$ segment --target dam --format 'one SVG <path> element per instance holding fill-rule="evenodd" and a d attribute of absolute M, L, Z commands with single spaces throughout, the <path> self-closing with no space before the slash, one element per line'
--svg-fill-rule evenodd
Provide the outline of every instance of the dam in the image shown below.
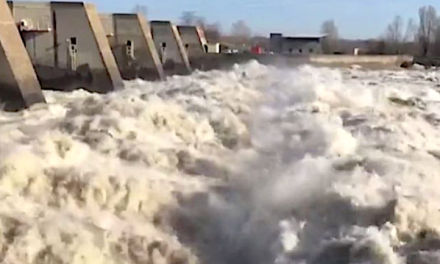
<path fill-rule="evenodd" d="M 0 100 L 4 105 L 4 109 L 16 110 L 24 107 L 28 107 L 35 103 L 41 103 L 45 101 L 41 88 L 29 57 L 22 42 L 14 21 L 6 2 L 0 0 Z"/>
<path fill-rule="evenodd" d="M 107 35 L 109 42 L 118 65 L 119 70 L 124 79 L 129 80 L 140 78 L 147 80 L 163 80 L 165 77 L 163 68 L 160 60 L 158 51 L 152 37 L 150 26 L 145 17 L 140 14 L 112 14 L 108 15 L 100 15 L 101 20 Z"/>
<path fill-rule="evenodd" d="M 234 65 L 254 60 L 263 64 L 284 67 L 293 67 L 303 64 L 343 67 L 356 64 L 385 67 L 413 60 L 412 56 L 364 56 L 342 55 L 315 55 L 303 56 L 280 54 L 218 54 L 208 53 L 209 43 L 201 26 L 176 25 L 171 21 L 164 20 L 150 21 L 141 14 L 127 13 L 101 14 L 93 4 L 80 2 L 18 2 L 1 0 L 2 8 L 0 35 L 2 72 L 0 100 L 11 109 L 18 109 L 45 101 L 41 89 L 63 91 L 67 92 L 82 89 L 95 93 L 109 93 L 124 88 L 124 80 L 143 79 L 149 81 L 163 81 L 169 76 L 190 74 L 194 69 L 203 70 L 228 69 Z"/>
<path fill-rule="evenodd" d="M 212 49 L 214 38 L 207 25 L 205 38 L 211 49 L 203 50 L 203 32 L 191 25 L 181 25 L 163 18 L 166 30 L 153 28 L 147 18 L 161 19 L 152 5 L 148 14 L 117 13 L 131 8 L 124 2 L 113 2 L 121 8 L 111 7 L 111 1 L 100 0 L 105 6 L 66 2 L 0 3 L 0 263 L 13 264 L 282 264 L 302 263 L 319 264 L 417 264 L 440 263 L 440 177 L 440 72 L 436 69 L 400 68 L 401 62 L 414 60 L 409 56 L 334 55 L 308 54 L 313 47 L 291 38 L 280 53 L 270 54 L 261 46 L 247 52 L 239 52 L 225 37 Z M 72 30 L 61 17 L 70 15 Z M 181 57 L 186 53 L 191 71 Z"/>

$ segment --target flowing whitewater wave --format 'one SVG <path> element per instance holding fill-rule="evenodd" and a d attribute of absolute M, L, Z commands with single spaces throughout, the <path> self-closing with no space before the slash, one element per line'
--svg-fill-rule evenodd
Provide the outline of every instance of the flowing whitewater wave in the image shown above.
<path fill-rule="evenodd" d="M 0 263 L 68 264 L 199 263 L 434 263 L 440 261 L 440 194 L 437 189 L 440 166 L 440 115 L 440 97 L 437 73 L 420 71 L 370 71 L 359 69 L 330 69 L 305 66 L 293 69 L 278 69 L 251 62 L 226 71 L 196 72 L 190 76 L 173 77 L 161 83 L 136 81 L 128 82 L 125 90 L 106 95 L 91 94 L 84 91 L 70 93 L 44 92 L 49 102 L 18 113 L 0 112 Z"/>
<path fill-rule="evenodd" d="M 268 69 L 269 84 L 259 91 L 264 94 L 264 101 L 254 108 L 248 126 L 251 136 L 251 147 L 238 150 L 229 166 L 233 167 L 228 186 L 212 188 L 211 192 L 198 194 L 184 201 L 174 217 L 174 225 L 184 243 L 195 248 L 203 263 L 427 263 L 436 263 L 439 259 L 439 195 L 437 189 L 439 165 L 438 116 L 440 102 L 437 72 L 395 71 L 332 70 L 305 66 L 294 70 Z"/>

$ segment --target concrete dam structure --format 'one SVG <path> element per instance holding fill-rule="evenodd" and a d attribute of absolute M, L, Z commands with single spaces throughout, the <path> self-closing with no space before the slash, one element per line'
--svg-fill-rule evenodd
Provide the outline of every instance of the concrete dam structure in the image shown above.
<path fill-rule="evenodd" d="M 204 31 L 201 27 L 195 26 L 177 26 L 180 35 L 192 68 L 203 69 L 203 64 L 201 64 L 201 60 L 207 55 L 208 49 L 208 45 L 207 41 L 205 37 Z"/>
<path fill-rule="evenodd" d="M 207 51 L 207 42 L 204 33 L 203 29 L 201 27 L 193 26 L 177 26 L 178 30 L 189 59 L 191 62 L 191 59 L 200 57 L 205 55 Z"/>
<path fill-rule="evenodd" d="M 94 92 L 105 93 L 124 86 L 100 20 L 94 6 L 80 2 L 9 2 L 15 21 L 19 28 L 20 33 L 43 88 L 67 91 L 82 88 Z"/>
<path fill-rule="evenodd" d="M 31 106 L 32 104 L 45 102 L 37 77 L 32 66 L 31 62 L 22 42 L 13 18 L 6 2 L 0 0 L 0 104 L 7 110 L 17 110 L 22 108 Z"/>
<path fill-rule="evenodd" d="M 38 102 L 45 102 L 40 88 L 67 91 L 82 88 L 92 92 L 105 93 L 124 87 L 123 79 L 129 80 L 140 78 L 147 80 L 164 80 L 166 75 L 189 74 L 193 68 L 204 70 L 227 69 L 238 63 L 244 63 L 250 60 L 256 60 L 260 63 L 280 67 L 293 67 L 303 64 L 310 64 L 320 66 L 344 67 L 356 64 L 371 67 L 386 67 L 392 65 L 399 65 L 403 62 L 413 62 L 413 58 L 406 56 L 375 56 L 323 55 L 297 54 L 295 52 L 275 54 L 255 54 L 251 53 L 231 54 L 207 54 L 207 48 L 214 43 L 208 43 L 201 28 L 193 26 L 175 26 L 171 21 L 153 21 L 149 23 L 141 14 L 121 14 L 99 15 L 93 5 L 80 2 L 7 2 L 0 0 L 0 102 L 2 108 L 15 109 L 26 107 Z M 299 41 L 295 38 L 287 38 L 292 42 L 290 48 Z"/>
<path fill-rule="evenodd" d="M 137 78 L 141 78 L 145 80 L 156 80 L 165 78 L 164 71 L 154 42 L 151 33 L 150 27 L 145 18 L 140 14 L 107 14 L 99 16 L 105 30 L 107 37 L 116 60 L 123 79 L 129 80 Z"/>
<path fill-rule="evenodd" d="M 168 21 L 152 21 L 150 24 L 154 41 L 157 48 L 165 71 L 169 74 L 188 74 L 191 72 L 191 68 L 187 53 L 183 44 L 177 28 L 172 22 Z"/>

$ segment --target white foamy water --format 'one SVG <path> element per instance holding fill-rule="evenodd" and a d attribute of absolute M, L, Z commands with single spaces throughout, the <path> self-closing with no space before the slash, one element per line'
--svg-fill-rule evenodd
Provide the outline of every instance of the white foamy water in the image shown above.
<path fill-rule="evenodd" d="M 91 94 L 83 91 L 69 93 L 45 92 L 49 103 L 18 113 L 0 113 L 0 263 L 65 264 L 115 264 L 254 263 L 258 264 L 317 263 L 436 263 L 440 261 L 440 161 L 440 90 L 438 73 L 421 71 L 368 71 L 357 68 L 340 70 L 305 66 L 290 70 L 267 67 L 252 62 L 227 71 L 216 71 L 171 78 L 161 83 L 129 82 L 125 90 L 106 95 Z"/>

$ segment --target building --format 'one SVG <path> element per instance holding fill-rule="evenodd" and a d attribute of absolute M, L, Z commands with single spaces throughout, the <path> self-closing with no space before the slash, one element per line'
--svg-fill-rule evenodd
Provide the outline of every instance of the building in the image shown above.
<path fill-rule="evenodd" d="M 323 54 L 322 42 L 326 35 L 308 36 L 299 36 L 285 37 L 281 34 L 277 33 L 272 33 L 270 36 L 270 52 L 277 54 L 306 54 L 304 55 L 313 54 Z"/>
<path fill-rule="evenodd" d="M 221 53 L 221 44 L 219 43 L 208 43 L 206 47 L 207 53 L 212 53 L 217 54 Z"/>
<path fill-rule="evenodd" d="M 123 87 L 123 82 L 98 15 L 94 6 L 80 2 L 9 2 L 9 6 L 38 77 L 43 88 L 59 90 L 71 90 L 79 88 L 83 88 L 93 92 L 105 93 Z"/>
<path fill-rule="evenodd" d="M 137 78 L 141 78 L 145 80 L 156 80 L 165 78 L 163 68 L 154 42 L 151 33 L 150 27 L 144 16 L 140 14 L 101 14 L 100 18 L 107 35 L 109 42 L 118 65 L 119 70 L 124 79 L 129 80 Z"/>

